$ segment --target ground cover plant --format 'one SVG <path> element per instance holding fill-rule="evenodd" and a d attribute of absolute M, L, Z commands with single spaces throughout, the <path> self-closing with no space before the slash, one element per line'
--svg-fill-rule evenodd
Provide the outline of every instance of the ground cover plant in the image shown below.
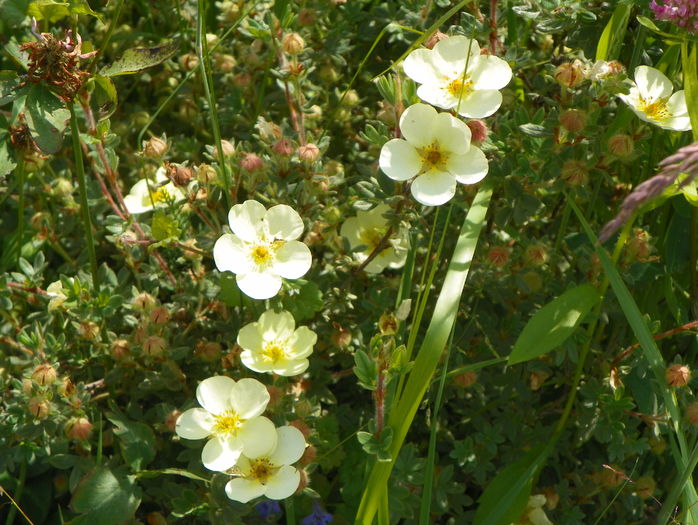
<path fill-rule="evenodd" d="M 596 2 L 560 1 L 202 0 L 112 1 L 0 0 L 0 315 L 0 518 L 6 524 L 255 523 L 318 524 L 698 524 L 698 498 L 692 474 L 698 460 L 698 401 L 693 393 L 698 289 L 698 3 L 687 0 Z"/>

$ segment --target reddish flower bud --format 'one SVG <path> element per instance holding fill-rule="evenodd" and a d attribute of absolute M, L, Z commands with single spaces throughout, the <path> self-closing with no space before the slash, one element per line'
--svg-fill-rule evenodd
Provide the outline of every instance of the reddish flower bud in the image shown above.
<path fill-rule="evenodd" d="M 569 88 L 574 88 L 585 80 L 583 64 L 578 60 L 574 60 L 573 62 L 561 64 L 556 70 L 554 76 L 555 80 L 563 86 Z"/>
<path fill-rule="evenodd" d="M 668 367 L 665 373 L 667 382 L 670 386 L 678 387 L 682 387 L 687 385 L 691 378 L 691 371 L 687 365 L 675 364 Z"/>
<path fill-rule="evenodd" d="M 583 111 L 575 109 L 570 109 L 561 113 L 559 118 L 560 124 L 570 132 L 577 133 L 583 130 L 586 126 L 588 118 L 586 114 Z"/>
<path fill-rule="evenodd" d="M 240 166 L 245 170 L 249 172 L 255 172 L 261 170 L 264 166 L 264 162 L 260 157 L 253 153 L 246 153 L 244 157 L 240 160 Z"/>
<path fill-rule="evenodd" d="M 487 138 L 489 131 L 484 121 L 480 120 L 471 120 L 466 123 L 471 132 L 471 141 L 475 143 L 481 143 Z"/>
<path fill-rule="evenodd" d="M 85 440 L 88 439 L 91 433 L 93 426 L 86 417 L 81 417 L 79 418 L 73 418 L 69 420 L 65 427 L 67 436 L 71 439 Z"/>
<path fill-rule="evenodd" d="M 308 144 L 301 146 L 298 151 L 298 158 L 304 162 L 311 163 L 317 160 L 320 155 L 320 150 L 315 144 L 309 143 Z"/>
<path fill-rule="evenodd" d="M 287 139 L 281 139 L 272 146 L 272 150 L 276 153 L 282 156 L 287 157 L 292 155 L 294 150 L 291 141 Z"/>

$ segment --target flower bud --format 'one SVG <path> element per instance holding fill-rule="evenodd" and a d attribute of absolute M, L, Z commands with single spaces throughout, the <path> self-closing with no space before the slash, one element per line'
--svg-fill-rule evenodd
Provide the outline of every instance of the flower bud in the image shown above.
<path fill-rule="evenodd" d="M 150 312 L 150 321 L 154 324 L 164 324 L 169 320 L 170 316 L 168 311 L 164 306 L 159 306 L 155 308 Z"/>
<path fill-rule="evenodd" d="M 447 35 L 439 30 L 434 31 L 427 39 L 424 44 L 427 49 L 432 49 L 436 44 L 442 40 L 449 38 Z"/>
<path fill-rule="evenodd" d="M 193 53 L 189 53 L 182 55 L 179 59 L 179 63 L 185 71 L 190 71 L 194 69 L 199 66 L 199 59 L 197 55 Z"/>
<path fill-rule="evenodd" d="M 351 333 L 346 329 L 337 323 L 333 323 L 334 331 L 331 336 L 331 342 L 340 348 L 346 348 L 351 343 L 352 339 Z"/>
<path fill-rule="evenodd" d="M 142 346 L 142 350 L 144 354 L 150 357 L 156 358 L 162 356 L 166 347 L 166 341 L 162 337 L 156 336 L 150 336 L 143 341 Z"/>
<path fill-rule="evenodd" d="M 304 421 L 300 419 L 295 420 L 290 422 L 289 425 L 298 429 L 303 435 L 306 440 L 307 440 L 311 433 L 311 429 Z"/>
<path fill-rule="evenodd" d="M 302 456 L 298 461 L 298 465 L 302 466 L 306 466 L 314 462 L 317 456 L 317 449 L 313 445 L 309 445 L 305 450 Z"/>
<path fill-rule="evenodd" d="M 165 163 L 166 174 L 170 180 L 172 180 L 175 185 L 181 187 L 186 187 L 191 181 L 193 176 L 192 171 L 190 168 L 178 164 L 170 163 Z"/>
<path fill-rule="evenodd" d="M 691 378 L 691 371 L 687 365 L 675 364 L 667 368 L 665 374 L 668 385 L 676 387 L 682 387 L 687 385 Z"/>
<path fill-rule="evenodd" d="M 119 361 L 125 359 L 130 354 L 128 341 L 124 339 L 118 339 L 112 342 L 111 349 L 111 354 L 114 360 Z"/>
<path fill-rule="evenodd" d="M 215 361 L 219 359 L 222 353 L 222 348 L 220 344 L 216 342 L 207 342 L 204 341 L 197 343 L 194 353 L 195 356 L 209 362 Z"/>
<path fill-rule="evenodd" d="M 328 84 L 335 84 L 339 79 L 339 75 L 336 69 L 331 65 L 326 65 L 321 67 L 318 73 L 320 79 L 324 82 Z"/>
<path fill-rule="evenodd" d="M 176 424 L 177 420 L 182 413 L 180 410 L 174 409 L 167 414 L 165 421 L 165 425 L 171 432 L 175 432 Z"/>
<path fill-rule="evenodd" d="M 23 378 L 25 379 L 22 379 L 21 387 L 22 391 L 25 395 L 28 395 L 32 393 L 34 386 L 34 384 L 31 379 L 27 378 Z"/>
<path fill-rule="evenodd" d="M 134 310 L 142 312 L 146 312 L 151 310 L 155 306 L 156 302 L 152 295 L 148 294 L 147 292 L 143 292 L 134 298 L 133 302 L 133 306 Z"/>
<path fill-rule="evenodd" d="M 88 439 L 91 433 L 93 426 L 86 417 L 81 417 L 79 418 L 71 418 L 66 425 L 65 429 L 67 436 L 71 439 L 85 440 Z"/>
<path fill-rule="evenodd" d="M 543 265 L 547 262 L 549 257 L 548 252 L 548 247 L 543 243 L 539 242 L 528 246 L 524 252 L 524 261 L 529 265 L 538 267 Z"/>
<path fill-rule="evenodd" d="M 32 373 L 31 377 L 34 382 L 41 386 L 49 385 L 55 382 L 57 378 L 57 372 L 51 365 L 47 364 L 42 364 L 37 366 Z"/>
<path fill-rule="evenodd" d="M 54 183 L 52 191 L 53 195 L 66 199 L 65 198 L 69 197 L 73 194 L 74 188 L 73 183 L 69 180 L 65 178 L 59 178 L 54 181 Z"/>
<path fill-rule="evenodd" d="M 358 93 L 355 89 L 351 89 L 347 91 L 342 100 L 342 106 L 352 107 L 356 106 L 360 102 L 360 98 Z"/>
<path fill-rule="evenodd" d="M 221 146 L 223 153 L 224 157 L 228 157 L 234 154 L 235 150 L 234 146 L 230 141 L 226 140 L 221 140 Z M 217 155 L 217 147 L 215 147 L 214 149 L 215 150 Z"/>
<path fill-rule="evenodd" d="M 56 388 L 58 394 L 64 397 L 69 397 L 73 396 L 76 392 L 76 388 L 74 384 L 70 378 L 65 375 L 60 381 Z"/>
<path fill-rule="evenodd" d="M 256 172 L 264 168 L 264 162 L 260 157 L 253 153 L 246 153 L 240 162 L 241 168 L 251 173 Z"/>
<path fill-rule="evenodd" d="M 580 186 L 585 185 L 588 181 L 588 172 L 586 164 L 584 162 L 576 160 L 568 160 L 563 164 L 561 174 L 562 179 L 570 185 L 573 186 Z"/>
<path fill-rule="evenodd" d="M 380 317 L 378 322 L 378 326 L 380 331 L 382 335 L 386 336 L 395 334 L 397 330 L 398 326 L 398 321 L 394 314 L 390 313 L 383 313 Z"/>
<path fill-rule="evenodd" d="M 310 163 L 314 162 L 319 158 L 320 154 L 320 150 L 316 145 L 312 143 L 307 144 L 302 146 L 298 149 L 298 155 L 299 159 L 306 163 Z"/>
<path fill-rule="evenodd" d="M 466 388 L 470 387 L 477 383 L 478 376 L 476 370 L 469 370 L 457 375 L 453 377 L 454 382 L 459 386 Z"/>
<path fill-rule="evenodd" d="M 143 147 L 143 156 L 150 158 L 160 158 L 167 153 L 169 147 L 168 143 L 164 140 L 160 138 L 156 137 L 151 137 L 148 141 L 144 142 Z"/>
<path fill-rule="evenodd" d="M 235 57 L 229 54 L 216 54 L 214 57 L 214 65 L 218 72 L 225 73 L 229 73 L 233 70 L 237 63 Z"/>
<path fill-rule="evenodd" d="M 291 55 L 295 55 L 299 53 L 303 50 L 305 46 L 305 42 L 303 38 L 297 33 L 287 33 L 282 40 L 282 48 L 284 52 Z"/>
<path fill-rule="evenodd" d="M 286 139 L 281 139 L 272 146 L 272 150 L 276 153 L 282 156 L 287 157 L 292 155 L 294 150 L 293 151 L 293 146 L 290 140 Z"/>
<path fill-rule="evenodd" d="M 607 142 L 608 150 L 614 155 L 622 158 L 626 158 L 632 155 L 634 151 L 634 141 L 629 135 L 623 134 L 618 134 L 611 137 Z"/>
<path fill-rule="evenodd" d="M 508 262 L 510 255 L 511 250 L 507 247 L 503 246 L 497 246 L 490 248 L 486 256 L 488 262 L 494 266 L 498 267 L 502 267 Z"/>
<path fill-rule="evenodd" d="M 555 72 L 554 77 L 558 83 L 567 88 L 574 88 L 582 82 L 584 81 L 584 71 L 582 63 L 578 60 L 574 60 L 573 62 L 565 63 L 558 66 Z"/>
<path fill-rule="evenodd" d="M 211 183 L 217 179 L 217 173 L 215 168 L 210 165 L 206 164 L 200 164 L 196 169 L 196 176 L 198 181 L 203 184 Z"/>
<path fill-rule="evenodd" d="M 79 324 L 78 328 L 78 332 L 81 337 L 87 340 L 94 340 L 98 338 L 100 333 L 100 329 L 99 325 L 95 322 L 91 321 L 86 321 Z"/>
<path fill-rule="evenodd" d="M 529 378 L 530 388 L 532 391 L 536 391 L 540 389 L 543 385 L 549 376 L 548 372 L 540 371 L 535 371 L 531 373 Z"/>
<path fill-rule="evenodd" d="M 49 415 L 50 411 L 50 406 L 48 402 L 44 399 L 40 398 L 32 398 L 28 404 L 28 409 L 34 418 L 39 419 L 45 419 Z"/>
<path fill-rule="evenodd" d="M 577 133 L 583 130 L 586 126 L 588 118 L 586 113 L 577 109 L 570 109 L 561 113 L 559 119 L 561 126 L 573 133 Z"/>
<path fill-rule="evenodd" d="M 471 141 L 477 144 L 483 142 L 487 137 L 489 132 L 487 127 L 484 121 L 480 120 L 471 120 L 466 123 L 471 132 Z"/>

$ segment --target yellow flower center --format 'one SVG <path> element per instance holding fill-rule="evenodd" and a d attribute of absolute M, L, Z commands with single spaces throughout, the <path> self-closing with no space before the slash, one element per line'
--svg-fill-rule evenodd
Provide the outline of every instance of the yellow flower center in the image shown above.
<path fill-rule="evenodd" d="M 659 99 L 654 101 L 650 101 L 641 97 L 639 109 L 646 114 L 647 117 L 652 120 L 663 120 L 672 116 L 672 115 L 667 108 L 666 99 Z"/>
<path fill-rule="evenodd" d="M 446 171 L 446 166 L 449 156 L 448 152 L 442 150 L 438 143 L 432 143 L 432 144 L 418 151 L 418 152 L 422 159 L 422 166 L 421 173 L 429 172 L 433 170 Z"/>
<path fill-rule="evenodd" d="M 472 86 L 474 82 L 467 80 L 467 76 L 464 77 L 460 77 L 452 81 L 447 85 L 447 89 L 450 94 L 455 97 L 460 98 L 464 97 L 473 91 Z"/>
<path fill-rule="evenodd" d="M 173 199 L 167 188 L 163 186 L 152 193 L 152 199 L 153 203 L 160 203 L 167 202 Z"/>
<path fill-rule="evenodd" d="M 266 484 L 269 479 L 278 468 L 270 462 L 267 458 L 259 458 L 251 461 L 249 472 L 246 478 L 254 480 L 262 484 Z"/>
<path fill-rule="evenodd" d="M 267 263 L 271 260 L 272 256 L 271 252 L 267 246 L 263 245 L 258 245 L 253 248 L 252 253 L 252 258 L 256 264 L 261 265 Z"/>
<path fill-rule="evenodd" d="M 265 361 L 269 362 L 276 363 L 286 357 L 286 344 L 282 342 L 274 341 L 266 344 L 261 352 L 263 357 Z"/>
<path fill-rule="evenodd" d="M 218 416 L 214 416 L 215 420 L 212 431 L 217 435 L 227 435 L 236 436 L 244 420 L 239 415 L 236 411 L 229 410 Z"/>
<path fill-rule="evenodd" d="M 377 247 L 385 234 L 385 230 L 377 228 L 363 228 L 358 235 L 360 242 L 368 247 L 368 252 L 373 252 Z"/>

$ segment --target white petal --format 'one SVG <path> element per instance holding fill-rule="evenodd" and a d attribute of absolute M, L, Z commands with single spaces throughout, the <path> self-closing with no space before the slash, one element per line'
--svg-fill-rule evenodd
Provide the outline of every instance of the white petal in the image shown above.
<path fill-rule="evenodd" d="M 211 414 L 218 415 L 232 408 L 230 401 L 230 397 L 232 390 L 236 384 L 234 380 L 226 376 L 214 376 L 204 380 L 198 385 L 196 393 L 197 399 L 200 405 Z"/>
<path fill-rule="evenodd" d="M 661 122 L 657 122 L 662 128 L 677 131 L 688 131 L 692 129 L 692 126 L 690 121 L 690 117 L 686 116 L 687 117 L 672 117 L 668 118 Z"/>
<path fill-rule="evenodd" d="M 422 148 L 433 143 L 433 127 L 437 114 L 435 109 L 425 104 L 418 103 L 410 106 L 403 113 L 400 119 L 400 129 L 404 137 L 410 144 L 416 148 Z"/>
<path fill-rule="evenodd" d="M 269 393 L 265 385 L 255 379 L 249 378 L 242 378 L 235 384 L 230 392 L 230 402 L 233 409 L 244 419 L 249 419 L 257 417 L 264 412 L 269 401 L 270 397 Z"/>
<path fill-rule="evenodd" d="M 382 228 L 386 226 L 388 220 L 383 216 L 391 209 L 387 204 L 382 203 L 367 211 L 358 211 L 357 216 L 364 227 L 373 228 Z"/>
<path fill-rule="evenodd" d="M 456 184 L 456 180 L 454 176 L 447 173 L 434 172 L 421 175 L 412 182 L 411 189 L 412 194 L 416 200 L 422 204 L 429 206 L 435 206 L 443 204 L 449 201 L 455 194 Z"/>
<path fill-rule="evenodd" d="M 270 478 L 266 486 L 265 496 L 270 499 L 279 500 L 284 499 L 292 495 L 297 489 L 300 483 L 300 473 L 296 468 L 289 466 L 283 466 L 274 476 Z"/>
<path fill-rule="evenodd" d="M 214 261 L 219 271 L 229 271 L 237 274 L 249 272 L 252 266 L 252 262 L 248 254 L 248 247 L 242 240 L 235 235 L 231 234 L 224 234 L 218 239 L 214 245 L 213 252 Z"/>
<path fill-rule="evenodd" d="M 277 274 L 268 272 L 264 273 L 258 272 L 250 272 L 243 274 L 237 274 L 236 281 L 241 291 L 251 298 L 260 300 L 264 299 L 268 299 L 275 296 L 279 291 L 281 287 L 281 279 Z"/>
<path fill-rule="evenodd" d="M 349 242 L 350 247 L 353 248 L 357 246 L 362 244 L 359 237 L 359 222 L 358 217 L 352 217 L 344 221 L 341 227 L 340 231 L 340 235 L 346 238 Z"/>
<path fill-rule="evenodd" d="M 258 482 L 241 478 L 233 478 L 225 485 L 225 490 L 227 497 L 234 501 L 238 501 L 242 503 L 246 503 L 253 499 L 264 495 L 266 488 L 265 486 Z"/>
<path fill-rule="evenodd" d="M 432 55 L 433 51 L 426 49 L 416 49 L 409 54 L 404 61 L 403 66 L 404 73 L 418 83 L 423 84 L 431 84 L 440 83 L 439 81 L 443 76 L 432 60 Z"/>
<path fill-rule="evenodd" d="M 237 342 L 243 349 L 253 351 L 261 351 L 263 342 L 258 323 L 254 322 L 246 325 L 239 330 L 237 338 Z"/>
<path fill-rule="evenodd" d="M 266 310 L 260 317 L 258 323 L 258 330 L 264 340 L 268 341 L 279 338 L 287 338 L 292 335 L 295 329 L 295 320 L 292 314 L 288 311 L 276 312 L 272 310 Z"/>
<path fill-rule="evenodd" d="M 239 432 L 239 437 L 243 445 L 243 452 L 247 457 L 252 459 L 261 457 L 269 454 L 277 445 L 277 434 L 273 423 L 265 417 L 256 417 L 244 423 Z"/>
<path fill-rule="evenodd" d="M 440 113 L 435 120 L 434 133 L 434 139 L 444 150 L 459 154 L 464 154 L 470 149 L 471 132 L 466 124 L 447 113 Z"/>
<path fill-rule="evenodd" d="M 301 358 L 306 357 L 312 353 L 314 344 L 317 342 L 317 333 L 304 326 L 297 328 L 289 340 L 289 344 L 294 348 L 293 355 L 294 358 Z"/>
<path fill-rule="evenodd" d="M 262 220 L 266 213 L 266 209 L 263 204 L 253 200 L 248 200 L 243 203 L 234 205 L 230 210 L 228 217 L 232 232 L 246 242 L 255 242 L 263 233 L 263 224 Z"/>
<path fill-rule="evenodd" d="M 278 466 L 285 465 L 290 465 L 301 459 L 306 447 L 306 442 L 303 434 L 298 428 L 289 425 L 280 427 L 276 429 L 278 439 L 276 448 L 269 456 L 269 461 L 273 464 Z"/>
<path fill-rule="evenodd" d="M 462 155 L 454 155 L 449 158 L 447 170 L 456 177 L 457 182 L 464 184 L 473 184 L 483 179 L 488 172 L 488 161 L 484 154 L 479 148 L 472 146 L 466 154 Z"/>
<path fill-rule="evenodd" d="M 416 175 L 420 171 L 422 162 L 421 158 L 414 147 L 405 140 L 401 139 L 392 139 L 384 144 L 381 150 L 379 160 L 379 165 L 382 171 L 390 178 L 394 180 L 401 181 L 409 180 Z"/>
<path fill-rule="evenodd" d="M 181 437 L 187 439 L 201 439 L 207 437 L 211 434 L 211 429 L 215 423 L 211 415 L 207 411 L 200 408 L 194 408 L 186 411 L 180 415 L 176 422 L 176 433 Z"/>
<path fill-rule="evenodd" d="M 154 176 L 155 182 L 159 183 L 164 182 L 168 180 L 166 168 L 164 166 L 160 166 L 156 171 Z"/>
<path fill-rule="evenodd" d="M 134 184 L 129 193 L 129 194 L 124 197 L 124 204 L 126 205 L 127 211 L 131 214 L 137 214 L 146 212 L 152 210 L 154 206 L 148 192 L 148 183 L 147 179 L 142 179 Z"/>
<path fill-rule="evenodd" d="M 421 85 L 417 90 L 418 97 L 424 101 L 443 109 L 449 109 L 453 107 L 457 104 L 457 98 L 450 94 L 445 84 L 437 86 L 429 85 Z"/>
<path fill-rule="evenodd" d="M 262 373 L 270 373 L 274 371 L 274 364 L 263 359 L 259 353 L 246 350 L 240 354 L 240 360 L 246 367 L 255 372 Z"/>
<path fill-rule="evenodd" d="M 434 61 L 440 69 L 448 74 L 452 79 L 462 75 L 466 70 L 466 61 L 468 64 L 468 70 L 480 54 L 480 48 L 476 41 L 463 36 L 456 36 L 439 41 L 434 47 L 433 51 L 435 55 Z"/>
<path fill-rule="evenodd" d="M 475 63 L 473 68 L 469 71 L 469 75 L 473 83 L 472 87 L 476 90 L 499 90 L 506 86 L 510 81 L 512 77 L 512 70 L 508 63 L 502 59 L 494 56 L 480 55 Z"/>
<path fill-rule="evenodd" d="M 304 229 L 304 225 L 300 216 L 294 209 L 289 206 L 281 204 L 271 207 L 267 212 L 265 218 L 270 234 L 275 238 L 289 241 L 296 239 L 301 235 Z"/>
<path fill-rule="evenodd" d="M 273 364 L 272 370 L 275 374 L 286 377 L 292 377 L 301 374 L 306 371 L 309 366 L 309 361 L 306 359 L 286 359 Z"/>
<path fill-rule="evenodd" d="M 214 437 L 207 442 L 202 451 L 202 463 L 207 469 L 221 472 L 233 467 L 236 463 L 242 451 L 242 441 L 236 438 L 232 438 L 222 439 L 218 437 Z"/>
<path fill-rule="evenodd" d="M 468 118 L 483 118 L 492 115 L 501 106 L 502 100 L 502 96 L 500 92 L 496 90 L 481 90 L 472 92 L 467 96 L 462 98 L 457 109 L 459 114 Z"/>
<path fill-rule="evenodd" d="M 379 273 L 383 271 L 387 265 L 384 259 L 381 254 L 377 256 L 370 262 L 364 267 L 364 271 L 368 273 L 375 274 Z"/>
<path fill-rule="evenodd" d="M 635 70 L 634 76 L 637 87 L 642 97 L 653 101 L 662 98 L 668 98 L 671 94 L 673 90 L 673 86 L 670 80 L 662 73 L 657 69 L 646 66 L 638 66 Z"/>
<path fill-rule="evenodd" d="M 282 277 L 289 279 L 295 279 L 305 275 L 310 268 L 312 263 L 312 256 L 308 247 L 303 242 L 293 240 L 287 242 L 276 251 L 276 257 L 273 266 L 274 270 Z"/>
<path fill-rule="evenodd" d="M 671 96 L 667 102 L 667 110 L 671 113 L 673 117 L 681 117 L 688 116 L 688 111 L 685 96 L 685 90 L 680 90 L 682 91 L 678 91 Z"/>

